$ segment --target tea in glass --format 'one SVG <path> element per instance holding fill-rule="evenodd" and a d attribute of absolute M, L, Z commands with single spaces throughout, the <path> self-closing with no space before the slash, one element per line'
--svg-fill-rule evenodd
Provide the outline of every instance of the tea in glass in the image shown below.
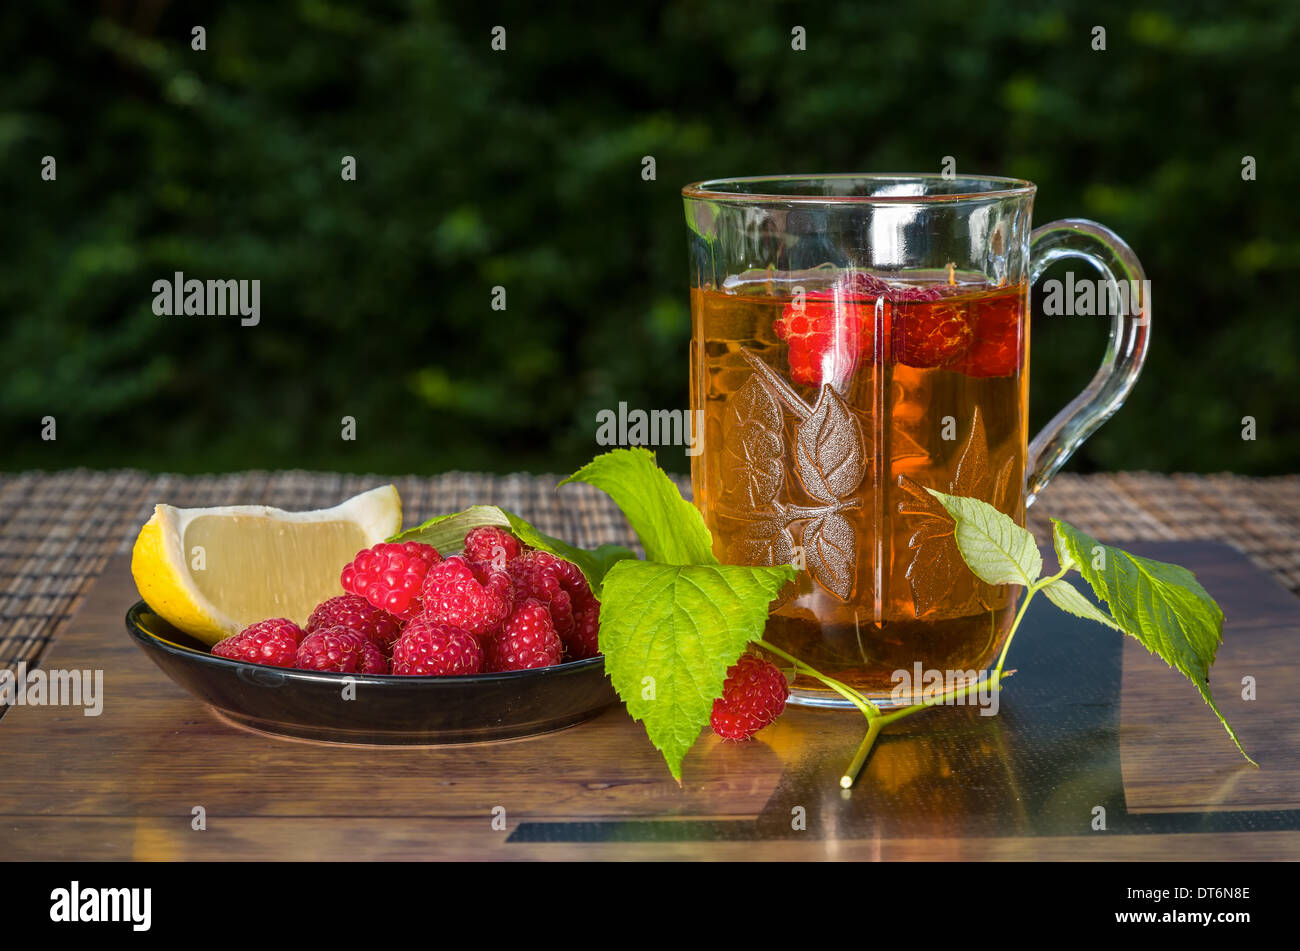
<path fill-rule="evenodd" d="M 830 675 L 872 695 L 890 694 L 896 669 L 911 671 L 916 660 L 941 670 L 981 672 L 992 661 L 1013 619 L 1014 591 L 985 584 L 968 572 L 957 551 L 950 518 L 924 487 L 980 498 L 1018 519 L 1023 518 L 1026 433 L 1023 317 L 1028 292 L 1024 284 L 996 287 L 952 273 L 885 279 L 861 271 L 818 270 L 737 276 L 718 289 L 693 289 L 693 407 L 705 411 L 704 451 L 694 467 L 694 490 L 721 559 L 735 563 L 800 565 L 799 581 L 774 608 L 765 638 Z"/>

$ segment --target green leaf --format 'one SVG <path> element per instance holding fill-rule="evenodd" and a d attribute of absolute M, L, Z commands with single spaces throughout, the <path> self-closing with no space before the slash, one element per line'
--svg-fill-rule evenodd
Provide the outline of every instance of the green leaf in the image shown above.
<path fill-rule="evenodd" d="M 589 582 L 596 597 L 600 597 L 603 578 L 611 565 L 620 560 L 634 557 L 632 552 L 623 546 L 603 545 L 594 550 L 582 549 L 540 532 L 524 519 L 498 506 L 476 505 L 459 512 L 440 515 L 390 538 L 394 542 L 416 541 L 431 545 L 444 555 L 462 550 L 465 534 L 473 528 L 489 525 L 510 529 L 524 544 L 550 552 L 577 565 Z"/>
<path fill-rule="evenodd" d="M 1053 545 L 1058 561 L 1060 568 L 1066 570 L 1078 567 L 1077 563 L 1065 542 L 1064 537 L 1053 528 Z"/>
<path fill-rule="evenodd" d="M 497 506 L 475 505 L 462 511 L 435 516 L 420 525 L 405 530 L 389 538 L 388 542 L 404 542 L 413 541 L 431 545 L 443 554 L 459 552 L 463 547 L 464 535 L 474 528 L 488 525 L 509 528 L 511 523 L 505 511 Z"/>
<path fill-rule="evenodd" d="M 559 483 L 585 482 L 607 492 L 624 513 L 645 550 L 647 561 L 676 565 L 702 565 L 719 563 L 712 551 L 712 539 L 699 511 L 682 497 L 676 486 L 656 463 L 654 454 L 643 448 L 610 450 Z"/>
<path fill-rule="evenodd" d="M 1192 681 L 1247 761 L 1255 765 L 1212 697 L 1208 679 L 1222 636 L 1224 616 L 1220 608 L 1187 568 L 1133 555 L 1115 547 L 1104 545 L 1085 533 L 1060 520 L 1052 518 L 1055 547 L 1075 564 L 1098 598 L 1105 602 L 1119 627 Z"/>
<path fill-rule="evenodd" d="M 634 553 L 624 546 L 606 543 L 589 550 L 574 546 L 539 531 L 517 515 L 503 509 L 510 522 L 511 529 L 525 544 L 550 552 L 576 564 L 587 579 L 597 600 L 602 592 L 603 580 L 608 571 L 616 562 L 626 559 L 635 559 Z"/>
<path fill-rule="evenodd" d="M 1047 584 L 1041 589 L 1050 601 L 1060 609 L 1081 618 L 1091 620 L 1117 630 L 1122 630 L 1116 622 L 1098 608 L 1065 579 L 1056 579 Z"/>
<path fill-rule="evenodd" d="M 1027 587 L 1037 580 L 1042 570 L 1042 560 L 1032 534 L 992 506 L 977 499 L 944 494 L 933 489 L 927 489 L 942 505 L 955 522 L 955 540 L 964 561 L 975 575 L 990 585 L 1015 584 Z"/>
<path fill-rule="evenodd" d="M 599 645 L 605 656 L 605 670 L 633 718 L 642 722 L 653 745 L 661 751 L 674 778 L 681 782 L 681 762 L 709 720 L 714 699 L 721 696 L 726 673 L 752 641 L 760 638 L 767 620 L 769 605 L 783 586 L 797 576 L 792 566 L 754 567 L 727 565 L 676 565 L 626 559 L 612 566 L 605 578 L 600 618 Z"/>

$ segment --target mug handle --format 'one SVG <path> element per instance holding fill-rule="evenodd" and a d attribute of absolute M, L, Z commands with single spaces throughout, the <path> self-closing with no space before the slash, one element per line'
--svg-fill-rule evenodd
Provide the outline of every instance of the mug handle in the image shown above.
<path fill-rule="evenodd" d="M 1104 287 L 1117 285 L 1129 292 L 1117 300 L 1128 301 L 1128 306 L 1114 306 L 1108 344 L 1100 366 L 1090 383 L 1035 436 L 1028 448 L 1025 506 L 1030 505 L 1078 447 L 1122 405 L 1143 367 L 1150 335 L 1151 301 L 1144 270 L 1131 248 L 1114 232 L 1095 222 L 1083 219 L 1064 219 L 1043 225 L 1032 232 L 1030 242 L 1030 283 L 1034 284 L 1050 264 L 1065 258 L 1081 258 L 1100 274 Z"/>

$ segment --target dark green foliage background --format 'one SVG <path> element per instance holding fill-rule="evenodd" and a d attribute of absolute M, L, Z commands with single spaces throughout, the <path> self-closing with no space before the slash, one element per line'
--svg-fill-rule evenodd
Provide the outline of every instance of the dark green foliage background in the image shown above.
<path fill-rule="evenodd" d="M 0 210 L 0 423 L 4 469 L 125 465 L 185 471 L 293 467 L 396 472 L 466 469 L 570 471 L 594 453 L 595 412 L 623 401 L 644 408 L 685 406 L 688 333 L 686 245 L 678 188 L 702 177 L 775 172 L 938 169 L 942 155 L 955 155 L 959 171 L 1027 176 L 1041 185 L 1035 220 L 1093 216 L 1127 237 L 1144 261 L 1155 289 L 1154 341 L 1147 372 L 1128 404 L 1077 456 L 1072 467 L 1280 473 L 1300 468 L 1300 329 L 1291 295 L 1300 275 L 1293 195 L 1300 176 L 1300 4 L 1105 1 L 1071 4 L 679 2 L 607 5 L 564 16 L 535 3 L 100 3 L 6 4 L 0 16 Z M 1098 321 L 1060 318 L 1034 323 L 1033 408 L 1040 424 L 1086 382 L 1103 349 Z M 261 279 L 262 324 L 153 316 L 151 283 L 179 269 L 191 277 Z M 508 27 L 508 52 L 489 50 L 490 28 Z M 340 181 L 342 155 L 358 157 L 358 181 Z M 489 309 L 490 287 L 508 287 L 508 311 Z M 58 418 L 58 441 L 40 441 L 40 417 Z M 808 52 L 790 51 L 792 25 L 807 27 Z M 39 180 L 40 159 L 57 157 L 58 182 Z M 193 24 L 207 27 L 207 52 L 189 49 Z M 339 440 L 342 416 L 357 418 L 357 441 Z M 1259 439 L 1242 442 L 1242 416 L 1258 418 Z M 1242 182 L 1241 157 L 1258 159 L 1258 181 Z M 1107 51 L 1090 50 L 1092 26 L 1107 27 Z M 657 181 L 641 180 L 641 156 L 657 159 Z M 686 469 L 676 450 L 660 453 L 669 468 Z"/>

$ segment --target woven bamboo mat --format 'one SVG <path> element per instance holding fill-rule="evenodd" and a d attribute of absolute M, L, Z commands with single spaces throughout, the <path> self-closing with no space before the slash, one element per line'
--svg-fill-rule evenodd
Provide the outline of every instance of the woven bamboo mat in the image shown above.
<path fill-rule="evenodd" d="M 136 533 L 159 500 L 181 506 L 261 503 L 292 509 L 323 508 L 380 483 L 394 482 L 403 497 L 406 525 L 477 503 L 503 505 L 530 520 L 541 530 L 585 547 L 608 542 L 631 544 L 630 532 L 616 507 L 601 492 L 580 484 L 555 492 L 556 477 L 451 473 L 431 478 L 340 475 L 299 472 L 248 472 L 215 476 L 150 475 L 139 471 L 75 471 L 0 475 L 0 668 L 36 662 L 114 553 L 128 553 Z M 1029 524 L 1042 543 L 1050 540 L 1049 515 L 1060 517 L 1105 541 L 1217 539 L 1234 545 L 1294 592 L 1300 593 L 1300 476 L 1266 478 L 1123 473 L 1058 476 L 1032 509 Z"/>

